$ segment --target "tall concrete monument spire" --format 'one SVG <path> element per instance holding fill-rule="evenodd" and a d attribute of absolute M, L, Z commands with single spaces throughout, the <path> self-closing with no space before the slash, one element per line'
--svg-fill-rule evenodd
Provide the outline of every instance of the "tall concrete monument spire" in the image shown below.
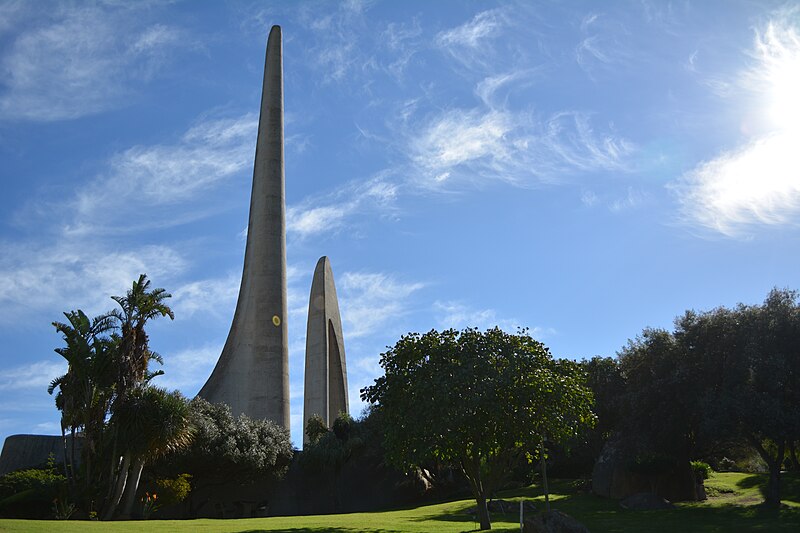
<path fill-rule="evenodd" d="M 303 423 L 304 435 L 303 439 L 304 445 L 308 442 L 308 437 L 305 433 L 305 426 L 309 418 L 315 414 L 320 416 L 329 428 L 340 412 L 349 412 L 346 366 L 342 329 L 337 296 L 330 261 L 323 255 L 316 265 L 311 288 L 307 325 Z"/>
<path fill-rule="evenodd" d="M 283 104 L 283 85 L 282 40 L 280 26 L 273 26 L 268 39 L 255 158 L 249 220 L 243 271 L 237 304 L 230 331 L 218 362 L 199 395 L 211 402 L 228 404 L 235 415 L 243 413 L 253 418 L 269 420 L 290 429 L 289 403 L 286 258 Z"/>

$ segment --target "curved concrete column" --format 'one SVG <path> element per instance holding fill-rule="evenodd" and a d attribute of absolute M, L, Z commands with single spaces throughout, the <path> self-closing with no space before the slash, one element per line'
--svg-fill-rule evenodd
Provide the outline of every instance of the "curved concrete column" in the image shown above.
<path fill-rule="evenodd" d="M 232 325 L 221 355 L 212 373 L 198 395 L 212 402 L 229 404 L 235 416 L 243 413 L 253 418 L 269 420 L 290 429 L 289 401 L 286 266 L 282 50 L 281 27 L 273 25 L 268 38 L 255 159 L 246 249 L 240 290 Z"/>
<path fill-rule="evenodd" d="M 305 426 L 309 418 L 315 414 L 321 416 L 329 428 L 340 412 L 349 413 L 349 408 L 345 353 L 340 315 L 333 275 L 329 259 L 323 255 L 316 265 L 312 283 L 309 304 L 306 341 L 303 429 L 303 440 L 304 446 L 308 441 L 308 437 L 305 433 Z"/>

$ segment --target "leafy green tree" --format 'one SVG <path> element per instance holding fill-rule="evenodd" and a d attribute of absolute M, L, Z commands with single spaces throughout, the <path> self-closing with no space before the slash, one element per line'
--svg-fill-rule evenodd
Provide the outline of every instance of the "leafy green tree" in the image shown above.
<path fill-rule="evenodd" d="M 647 328 L 638 336 L 629 342 L 619 353 L 619 367 L 626 384 L 624 391 L 620 391 L 620 406 L 622 415 L 619 419 L 619 427 L 631 447 L 647 455 L 670 456 L 677 463 L 686 463 L 699 454 L 701 429 L 703 413 L 703 404 L 700 400 L 703 396 L 702 375 L 693 367 L 694 363 L 672 333 L 662 329 Z"/>
<path fill-rule="evenodd" d="M 399 467 L 410 469 L 431 459 L 459 466 L 464 472 L 477 503 L 481 529 L 491 529 L 487 500 L 520 456 L 535 454 L 545 437 L 551 442 L 558 442 L 576 434 L 580 426 L 593 423 L 592 396 L 585 384 L 585 378 L 575 362 L 554 360 L 547 349 L 524 332 L 514 335 L 495 328 L 482 332 L 469 328 L 462 331 L 449 330 L 407 334 L 381 356 L 380 363 L 386 373 L 362 391 L 362 399 L 376 405 L 382 413 L 385 429 L 385 446 L 390 460 Z"/>
<path fill-rule="evenodd" d="M 722 438 L 743 440 L 755 449 L 768 466 L 770 475 L 765 500 L 765 506 L 774 507 L 780 506 L 780 473 L 786 452 L 800 437 L 800 308 L 797 291 L 773 289 L 762 305 L 740 305 L 733 309 L 719 308 L 706 313 L 689 312 L 678 321 L 676 336 L 688 355 L 687 360 L 701 366 L 700 374 L 708 379 L 703 386 L 705 403 L 710 406 L 705 417 L 706 426 Z"/>

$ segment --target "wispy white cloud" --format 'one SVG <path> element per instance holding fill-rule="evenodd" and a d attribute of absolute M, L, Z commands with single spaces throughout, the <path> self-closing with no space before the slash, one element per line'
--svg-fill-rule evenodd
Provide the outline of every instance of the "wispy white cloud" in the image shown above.
<path fill-rule="evenodd" d="M 531 335 L 539 341 L 557 333 L 553 328 L 533 326 L 532 328 L 522 323 L 519 319 L 498 317 L 496 309 L 476 309 L 460 301 L 437 301 L 432 304 L 440 329 L 463 329 L 469 327 L 483 330 L 496 327 L 510 333 L 514 333 L 523 328 L 528 328 Z"/>
<path fill-rule="evenodd" d="M 180 216 L 174 209 L 168 213 L 158 208 L 164 205 L 178 205 L 212 188 L 222 181 L 248 168 L 252 163 L 254 141 L 257 128 L 257 117 L 251 113 L 235 118 L 208 120 L 197 124 L 188 130 L 177 142 L 145 146 L 135 146 L 113 156 L 104 170 L 68 204 L 73 209 L 64 231 L 72 235 L 95 234 L 111 231 L 130 231 L 154 225 L 162 226 L 181 222 L 184 216 L 195 217 L 197 213 L 185 213 Z M 134 216 L 147 206 L 149 214 L 146 218 Z"/>
<path fill-rule="evenodd" d="M 66 240 L 54 245 L 44 246 L 4 243 L 4 253 L 0 258 L 0 275 L 5 281 L 0 287 L 0 323 L 7 324 L 28 316 L 57 309 L 66 310 L 82 307 L 89 314 L 99 314 L 114 306 L 109 296 L 115 294 L 124 294 L 133 279 L 146 272 L 157 286 L 166 278 L 174 276 L 183 271 L 186 261 L 177 251 L 165 246 L 135 246 L 122 251 L 109 249 L 90 242 Z"/>
<path fill-rule="evenodd" d="M 0 391 L 5 391 L 31 389 L 38 389 L 45 390 L 53 379 L 65 373 L 67 369 L 67 365 L 65 361 L 38 361 L 33 363 L 8 369 L 4 369 L 0 374 Z"/>
<path fill-rule="evenodd" d="M 413 163 L 419 168 L 423 186 L 438 188 L 466 180 L 476 182 L 500 180 L 520 186 L 530 186 L 562 180 L 574 173 L 598 170 L 627 170 L 627 159 L 634 149 L 633 143 L 612 133 L 596 134 L 586 114 L 575 112 L 558 113 L 544 120 L 531 113 L 513 113 L 501 109 L 471 110 L 455 109 L 445 111 L 431 120 L 421 133 L 409 139 Z"/>
<path fill-rule="evenodd" d="M 486 65 L 493 51 L 490 45 L 491 40 L 500 36 L 507 23 L 505 12 L 501 9 L 494 9 L 478 13 L 468 22 L 457 27 L 442 31 L 435 37 L 435 43 L 444 51 L 468 67 L 474 67 Z"/>
<path fill-rule="evenodd" d="M 575 59 L 581 68 L 591 77 L 596 70 L 603 68 L 607 68 L 611 65 L 627 62 L 630 57 L 631 53 L 620 40 L 627 34 L 626 28 L 618 22 L 596 13 L 585 16 L 582 20 L 580 26 L 582 37 L 575 49 Z"/>
<path fill-rule="evenodd" d="M 241 275 L 232 273 L 222 278 L 215 278 L 193 281 L 185 284 L 172 291 L 172 301 L 171 305 L 178 319 L 190 318 L 197 313 L 206 313 L 221 318 L 220 313 L 221 308 L 227 310 L 233 308 L 237 298 Z"/>
<path fill-rule="evenodd" d="M 382 34 L 382 37 L 388 50 L 396 54 L 386 67 L 387 71 L 397 78 L 401 78 L 403 74 L 415 55 L 422 46 L 420 42 L 423 31 L 419 19 L 415 18 L 409 24 L 399 23 L 389 23 Z"/>
<path fill-rule="evenodd" d="M 397 279 L 392 275 L 384 273 L 356 272 L 345 272 L 338 280 L 343 327 L 345 339 L 356 338 L 372 334 L 394 321 L 408 312 L 408 297 L 425 286 L 420 282 L 405 282 Z"/>
<path fill-rule="evenodd" d="M 141 22 L 141 13 L 129 6 L 65 5 L 36 6 L 28 3 L 23 28 L 0 56 L 0 68 L 4 74 L 0 99 L 0 118 L 51 121 L 75 118 L 123 105 L 132 87 L 152 76 L 163 62 L 169 49 L 187 41 L 179 28 L 161 24 L 149 26 Z"/>
<path fill-rule="evenodd" d="M 646 194 L 640 190 L 632 187 L 628 187 L 626 195 L 620 198 L 613 200 L 609 205 L 609 209 L 613 212 L 617 213 L 638 207 L 646 200 Z"/>
<path fill-rule="evenodd" d="M 500 10 L 490 10 L 481 12 L 475 15 L 472 20 L 460 26 L 440 32 L 436 38 L 437 42 L 446 47 L 459 47 L 478 48 L 487 37 L 489 37 L 501 27 L 500 14 Z"/>
<path fill-rule="evenodd" d="M 361 34 L 369 33 L 364 31 L 367 23 L 364 15 L 369 8 L 369 2 L 356 1 L 340 2 L 335 9 L 321 16 L 317 7 L 309 5 L 301 6 L 296 13 L 301 24 L 312 31 L 314 41 L 305 44 L 304 48 L 309 62 L 322 74 L 322 80 L 327 83 L 345 81 L 354 72 L 374 67 L 374 57 L 368 53 L 365 54 L 362 47 L 358 46 Z"/>
<path fill-rule="evenodd" d="M 364 212 L 382 212 L 391 211 L 391 207 L 398 193 L 398 185 L 390 181 L 383 175 L 379 175 L 362 183 L 354 181 L 326 195 L 307 198 L 299 204 L 287 207 L 286 220 L 288 232 L 302 238 L 326 232 L 335 232 L 346 226 L 349 218 Z"/>
<path fill-rule="evenodd" d="M 498 317 L 496 311 L 492 309 L 474 309 L 460 301 L 437 301 L 432 305 L 441 329 L 461 329 L 469 327 L 484 329 L 499 327 L 505 331 L 514 332 L 522 325 L 518 320 Z"/>
<path fill-rule="evenodd" d="M 445 169 L 464 164 L 482 161 L 490 163 L 507 161 L 510 157 L 509 135 L 515 127 L 513 117 L 508 113 L 493 111 L 482 113 L 478 110 L 466 110 L 456 109 L 447 111 L 432 121 L 414 144 L 414 158 L 416 163 L 439 174 Z"/>
<path fill-rule="evenodd" d="M 152 383 L 170 389 L 178 389 L 188 396 L 196 394 L 210 375 L 221 353 L 222 345 L 209 345 L 187 348 L 176 353 L 164 354 L 164 375 L 156 378 Z"/>

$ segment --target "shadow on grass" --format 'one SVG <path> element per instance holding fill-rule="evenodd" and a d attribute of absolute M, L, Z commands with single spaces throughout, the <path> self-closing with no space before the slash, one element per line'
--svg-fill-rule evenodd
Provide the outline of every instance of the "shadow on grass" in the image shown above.
<path fill-rule="evenodd" d="M 550 507 L 572 516 L 584 524 L 594 533 L 619 533 L 633 531 L 645 531 L 653 533 L 692 532 L 709 532 L 716 533 L 761 531 L 794 532 L 800 531 L 800 508 L 787 508 L 779 510 L 769 510 L 756 505 L 744 506 L 733 504 L 712 505 L 700 504 L 680 504 L 674 510 L 632 511 L 620 509 L 618 501 L 584 493 L 566 495 L 562 492 L 554 496 Z M 460 522 L 467 526 L 475 525 L 474 517 L 463 510 L 453 510 L 427 516 L 419 520 Z M 544 503 L 540 500 L 541 492 L 534 488 L 526 488 L 502 493 L 503 498 L 523 497 L 527 498 L 536 497 L 537 512 L 544 510 Z M 517 522 L 520 517 L 517 513 L 500 514 L 492 513 L 492 522 Z"/>
<path fill-rule="evenodd" d="M 796 472 L 783 472 L 780 477 L 781 489 L 781 497 L 782 501 L 790 501 L 800 503 L 800 474 Z M 768 474 L 751 474 L 738 482 L 737 486 L 744 489 L 757 488 L 762 496 L 766 497 L 766 492 L 768 480 Z"/>

